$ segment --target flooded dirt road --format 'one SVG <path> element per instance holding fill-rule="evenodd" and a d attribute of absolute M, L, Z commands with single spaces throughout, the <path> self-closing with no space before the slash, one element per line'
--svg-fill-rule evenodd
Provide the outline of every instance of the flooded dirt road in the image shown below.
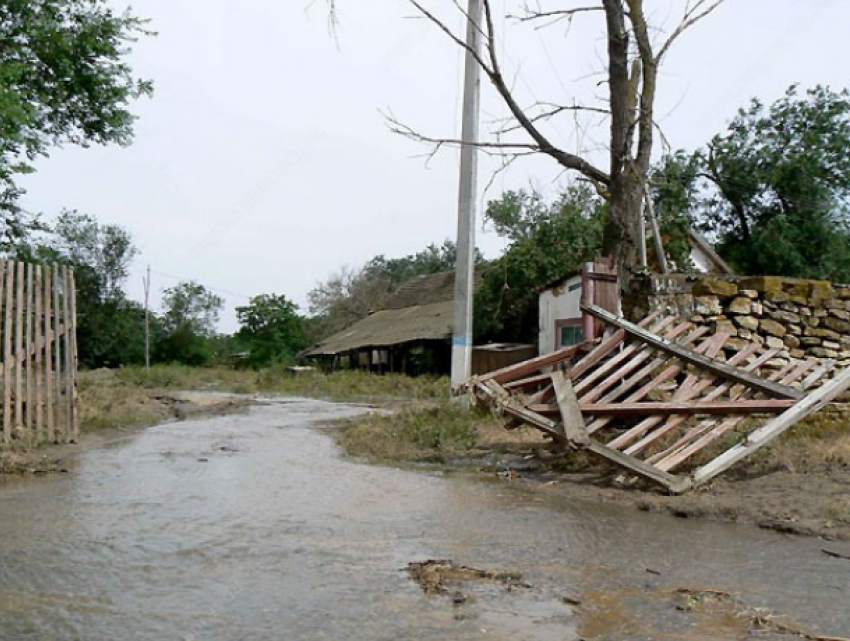
<path fill-rule="evenodd" d="M 680 585 L 729 591 L 747 603 L 789 614 L 797 625 L 835 635 L 850 635 L 850 562 L 822 554 L 823 541 L 785 536 L 742 526 L 684 520 L 567 501 L 519 490 L 509 483 L 367 466 L 340 458 L 332 437 L 315 426 L 324 421 L 353 415 L 363 408 L 304 400 L 288 400 L 254 408 L 246 414 L 162 425 L 107 448 L 80 453 L 69 476 L 8 481 L 0 492 L 0 639 L 162 640 L 397 639 L 611 639 L 749 639 L 746 622 L 735 617 L 692 613 L 669 595 Z M 478 568 L 518 571 L 529 587 L 493 583 L 463 584 L 446 594 L 426 595 L 404 570 L 409 562 L 443 558 Z"/>

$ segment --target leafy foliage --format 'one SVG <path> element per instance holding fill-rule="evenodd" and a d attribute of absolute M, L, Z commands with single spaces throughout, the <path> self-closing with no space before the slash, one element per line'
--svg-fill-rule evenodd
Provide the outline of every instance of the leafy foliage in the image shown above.
<path fill-rule="evenodd" d="M 275 363 L 293 363 L 298 352 L 307 346 L 302 325 L 302 320 L 298 313 L 297 306 L 282 295 L 269 294 L 253 297 L 248 305 L 235 308 L 240 327 L 235 337 L 250 351 L 249 363 L 254 366 L 263 366 Z"/>
<path fill-rule="evenodd" d="M 139 304 L 126 299 L 123 290 L 130 264 L 137 251 L 128 232 L 120 226 L 99 224 L 94 217 L 74 211 L 63 211 L 52 226 L 43 226 L 44 231 L 37 240 L 19 240 L 12 254 L 19 260 L 42 264 L 58 263 L 73 267 L 76 282 L 78 355 L 81 365 L 92 368 L 144 362 L 144 310 Z"/>
<path fill-rule="evenodd" d="M 581 267 L 582 263 L 593 258 L 600 251 L 606 207 L 602 200 L 586 187 L 574 185 L 553 203 L 546 203 L 539 195 L 523 191 L 508 192 L 500 199 L 489 203 L 485 215 L 499 234 L 511 241 L 504 255 L 488 264 L 484 270 L 482 283 L 476 296 L 475 307 L 475 342 L 502 341 L 519 341 L 536 342 L 538 329 L 538 296 L 541 288 Z"/>
<path fill-rule="evenodd" d="M 176 362 L 188 365 L 202 365 L 208 363 L 213 355 L 211 342 L 215 335 L 215 329 L 223 303 L 222 299 L 197 282 L 185 281 L 163 291 L 162 337 L 156 347 L 156 358 L 163 362 Z"/>
<path fill-rule="evenodd" d="M 789 88 L 783 97 L 768 107 L 756 99 L 733 119 L 726 133 L 714 137 L 706 150 L 699 155 L 707 193 L 700 200 L 697 216 L 703 226 L 718 235 L 720 253 L 742 272 L 819 278 L 850 281 L 850 235 L 848 231 L 847 197 L 850 192 L 850 95 L 846 90 L 838 93 L 820 85 L 801 94 L 796 85 Z"/>
<path fill-rule="evenodd" d="M 659 224 L 665 252 L 672 261 L 671 269 L 680 272 L 688 272 L 694 269 L 690 258 L 691 244 L 689 238 L 689 231 L 692 225 L 690 210 L 691 203 L 697 198 L 698 179 L 701 166 L 699 155 L 688 155 L 683 150 L 666 156 L 651 169 L 649 186 Z M 654 253 L 649 251 L 650 267 Z"/>
<path fill-rule="evenodd" d="M 33 172 L 31 161 L 48 153 L 50 147 L 69 143 L 79 145 L 117 143 L 125 146 L 131 140 L 134 117 L 127 108 L 131 101 L 152 92 L 152 83 L 136 79 L 125 60 L 130 45 L 138 36 L 147 34 L 144 21 L 127 12 L 117 15 L 104 0 L 8 0 L 0 5 L 0 213 L 3 219 L 1 242 L 8 246 L 20 239 L 27 226 L 17 202 L 22 192 L 15 182 L 15 175 Z"/>

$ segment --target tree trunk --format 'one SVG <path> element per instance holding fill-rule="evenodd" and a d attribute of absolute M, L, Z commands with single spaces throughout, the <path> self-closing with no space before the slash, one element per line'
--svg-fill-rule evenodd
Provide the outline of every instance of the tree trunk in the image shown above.
<path fill-rule="evenodd" d="M 638 229 L 643 201 L 643 179 L 632 162 L 625 163 L 623 172 L 611 183 L 610 200 L 610 210 L 603 236 L 603 254 L 614 257 L 624 285 L 628 282 L 630 275 L 637 266 L 638 252 Z"/>

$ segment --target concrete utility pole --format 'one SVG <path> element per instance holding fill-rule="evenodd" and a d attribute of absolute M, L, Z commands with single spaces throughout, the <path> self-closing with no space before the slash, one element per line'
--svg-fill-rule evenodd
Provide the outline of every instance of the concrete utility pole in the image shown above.
<path fill-rule="evenodd" d="M 471 51 L 467 51 L 465 58 L 462 128 L 458 212 L 457 257 L 455 286 L 454 329 L 452 352 L 451 383 L 453 390 L 467 380 L 471 374 L 474 265 L 475 231 L 477 192 L 477 149 L 475 145 L 478 141 L 480 90 L 480 68 Z M 482 0 L 468 0 L 466 44 L 472 51 L 481 52 L 481 38 Z"/>
<path fill-rule="evenodd" d="M 145 310 L 144 320 L 145 340 L 145 370 L 146 374 L 149 373 L 150 365 L 150 337 L 149 314 L 149 293 L 151 281 L 151 274 L 150 265 L 148 265 L 146 276 L 144 280 Z"/>

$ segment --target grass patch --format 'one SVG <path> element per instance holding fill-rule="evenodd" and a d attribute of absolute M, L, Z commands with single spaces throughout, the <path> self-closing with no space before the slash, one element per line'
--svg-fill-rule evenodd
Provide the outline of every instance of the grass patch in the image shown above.
<path fill-rule="evenodd" d="M 807 473 L 839 468 L 850 468 L 850 404 L 841 403 L 832 405 L 808 417 L 784 433 L 773 443 L 755 454 L 747 463 L 754 469 L 768 471 L 780 469 L 795 473 Z"/>
<path fill-rule="evenodd" d="M 423 408 L 407 408 L 391 415 L 375 413 L 353 421 L 340 432 L 339 439 L 340 446 L 350 455 L 380 462 L 392 461 L 399 462 L 444 462 L 453 455 L 467 452 L 479 442 L 479 423 L 488 419 L 483 415 L 468 411 L 456 404 L 445 401 L 434 406 Z"/>
<path fill-rule="evenodd" d="M 167 406 L 158 397 L 161 393 L 149 387 L 144 387 L 125 379 L 119 375 L 120 370 L 98 370 L 87 372 L 81 372 L 78 381 L 80 427 L 82 432 L 108 428 L 128 428 L 152 425 L 165 420 L 171 416 Z"/>
<path fill-rule="evenodd" d="M 449 383 L 446 377 L 410 377 L 398 374 L 375 375 L 359 371 L 341 371 L 328 374 L 317 372 L 294 375 L 286 367 L 274 367 L 261 371 L 220 368 L 201 368 L 178 365 L 155 365 L 147 372 L 140 366 L 123 367 L 115 371 L 118 378 L 128 385 L 147 389 L 164 390 L 192 390 L 290 395 L 339 401 L 360 401 L 367 402 L 401 400 L 421 400 L 445 398 L 448 394 Z"/>

